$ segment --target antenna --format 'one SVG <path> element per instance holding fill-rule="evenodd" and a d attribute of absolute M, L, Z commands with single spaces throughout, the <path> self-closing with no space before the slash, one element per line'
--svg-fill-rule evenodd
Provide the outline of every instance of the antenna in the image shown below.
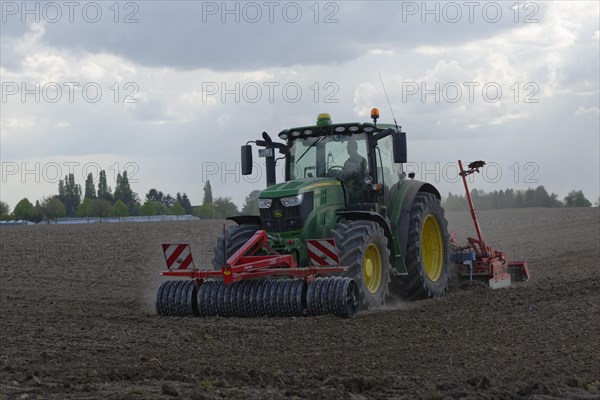
<path fill-rule="evenodd" d="M 399 129 L 398 126 L 396 119 L 394 115 L 392 107 L 386 90 L 385 87 L 381 74 L 379 72 L 379 76 L 384 92 L 385 96 L 393 118 L 396 128 L 397 129 Z"/>

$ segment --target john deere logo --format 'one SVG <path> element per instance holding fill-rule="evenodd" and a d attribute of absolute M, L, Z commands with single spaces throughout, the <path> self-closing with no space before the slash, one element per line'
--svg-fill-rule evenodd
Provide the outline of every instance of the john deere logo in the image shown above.
<path fill-rule="evenodd" d="M 282 217 L 282 211 L 280 210 L 275 210 L 274 215 L 274 216 L 278 218 Z"/>

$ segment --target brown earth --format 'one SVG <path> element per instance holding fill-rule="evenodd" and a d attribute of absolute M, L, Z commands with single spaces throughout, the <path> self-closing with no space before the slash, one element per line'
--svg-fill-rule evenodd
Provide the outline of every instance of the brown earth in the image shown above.
<path fill-rule="evenodd" d="M 409 303 L 391 301 L 386 310 L 361 314 L 351 321 L 334 317 L 236 319 L 158 318 L 153 311 L 153 299 L 163 265 L 160 243 L 190 241 L 198 264 L 209 265 L 215 235 L 222 229 L 222 221 L 103 224 L 93 225 L 1 227 L 0 305 L 1 309 L 0 399 L 87 399 L 232 398 L 236 399 L 295 398 L 320 399 L 421 398 L 545 399 L 558 398 L 600 399 L 600 209 L 587 209 L 532 209 L 480 212 L 481 223 L 488 240 L 517 256 L 529 260 L 533 280 L 497 292 L 477 286 L 436 299 Z M 463 233 L 472 233 L 468 213 L 448 213 L 449 227 Z"/>

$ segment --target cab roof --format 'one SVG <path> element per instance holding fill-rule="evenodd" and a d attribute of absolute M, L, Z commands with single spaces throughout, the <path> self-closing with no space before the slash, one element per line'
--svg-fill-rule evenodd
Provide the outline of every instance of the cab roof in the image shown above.
<path fill-rule="evenodd" d="M 347 135 L 363 133 L 372 134 L 391 128 L 395 129 L 397 127 L 392 124 L 380 124 L 353 122 L 346 123 L 332 124 L 324 126 L 319 126 L 315 125 L 291 128 L 283 130 L 278 134 L 279 138 L 283 140 L 294 140 L 299 138 L 316 137 L 328 135 L 342 134 Z"/>

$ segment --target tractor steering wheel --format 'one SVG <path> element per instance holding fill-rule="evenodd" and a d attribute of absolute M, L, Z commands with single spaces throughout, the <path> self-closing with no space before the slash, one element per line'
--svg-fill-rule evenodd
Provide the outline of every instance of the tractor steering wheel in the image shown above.
<path fill-rule="evenodd" d="M 343 168 L 344 167 L 340 166 L 335 165 L 337 166 L 332 166 L 326 171 L 325 176 L 337 179 L 342 179 L 343 175 Z"/>

